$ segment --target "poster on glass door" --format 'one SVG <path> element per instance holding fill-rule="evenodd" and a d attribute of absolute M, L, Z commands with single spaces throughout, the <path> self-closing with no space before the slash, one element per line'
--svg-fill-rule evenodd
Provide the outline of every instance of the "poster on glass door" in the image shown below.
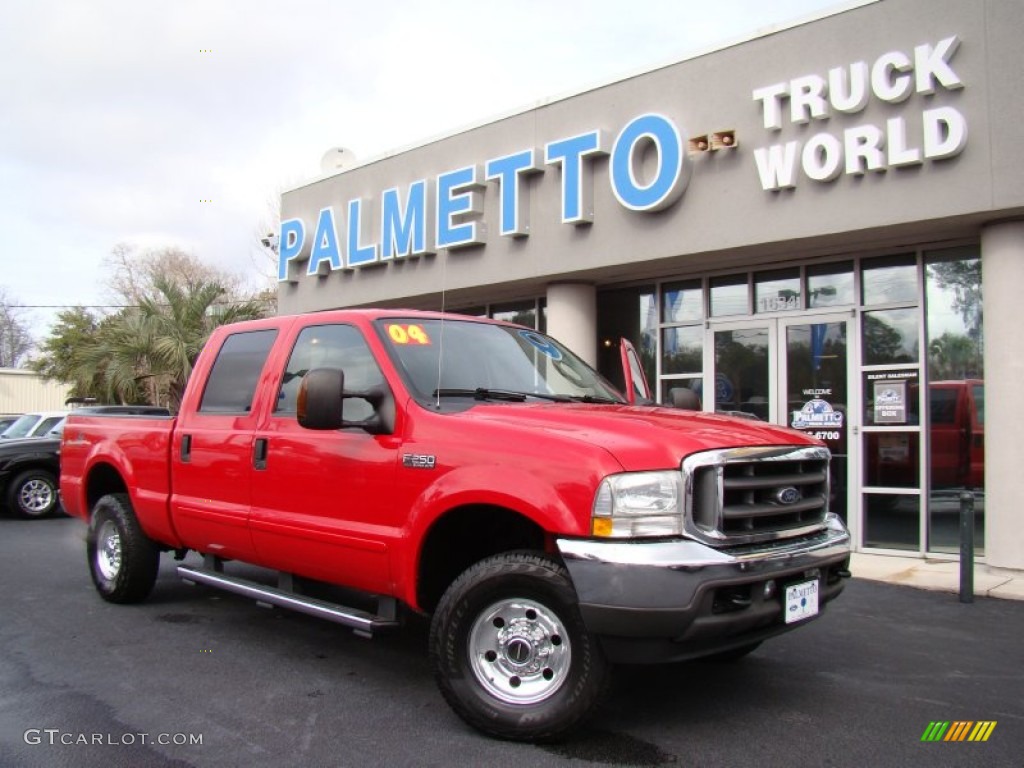
<path fill-rule="evenodd" d="M 811 432 L 815 438 L 825 440 L 838 440 L 843 426 L 844 416 L 843 412 L 833 408 L 832 404 L 822 397 L 831 395 L 831 389 L 821 389 L 817 390 L 804 390 L 803 395 L 812 397 L 798 410 L 792 412 L 791 424 L 793 428 Z"/>
<path fill-rule="evenodd" d="M 881 380 L 873 382 L 874 393 L 874 424 L 905 424 L 907 420 L 907 412 L 906 381 Z"/>

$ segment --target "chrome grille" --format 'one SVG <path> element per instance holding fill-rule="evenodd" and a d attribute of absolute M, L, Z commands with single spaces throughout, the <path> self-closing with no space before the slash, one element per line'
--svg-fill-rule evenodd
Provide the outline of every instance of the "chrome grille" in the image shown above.
<path fill-rule="evenodd" d="M 823 528 L 828 510 L 830 454 L 825 447 L 738 448 L 704 452 L 688 457 L 682 464 L 685 492 L 685 528 L 689 534 L 713 544 L 728 545 L 798 536 Z"/>

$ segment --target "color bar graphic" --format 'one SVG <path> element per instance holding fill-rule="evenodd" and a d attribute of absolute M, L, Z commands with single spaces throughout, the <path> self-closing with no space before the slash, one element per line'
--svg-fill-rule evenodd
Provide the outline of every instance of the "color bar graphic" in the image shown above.
<path fill-rule="evenodd" d="M 998 721 L 931 721 L 921 737 L 921 742 L 936 742 L 940 741 L 955 742 L 971 741 L 976 742 L 988 741 Z"/>

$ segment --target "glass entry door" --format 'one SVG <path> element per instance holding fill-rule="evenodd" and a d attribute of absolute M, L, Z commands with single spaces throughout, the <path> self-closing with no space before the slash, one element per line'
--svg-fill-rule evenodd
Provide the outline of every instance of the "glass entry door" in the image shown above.
<path fill-rule="evenodd" d="M 815 317 L 812 323 L 805 319 L 779 320 L 780 354 L 780 397 L 785 400 L 785 425 L 808 433 L 824 441 L 832 453 L 831 472 L 831 509 L 849 523 L 848 513 L 851 508 L 850 478 L 855 478 L 851 460 L 851 446 L 855 446 L 859 425 L 853 401 L 856 395 L 853 362 L 856 358 L 851 352 L 853 320 L 848 315 Z"/>
<path fill-rule="evenodd" d="M 712 371 L 714 385 L 709 404 L 714 411 L 788 426 L 808 433 L 825 442 L 833 454 L 831 509 L 847 521 L 851 503 L 850 479 L 857 477 L 850 452 L 859 429 L 855 406 L 856 388 L 849 385 L 854 379 L 852 318 L 848 315 L 819 315 L 812 318 L 766 318 L 755 321 L 714 324 L 710 330 L 712 336 L 706 370 Z"/>
<path fill-rule="evenodd" d="M 713 342 L 709 347 L 714 361 L 704 369 L 713 371 L 712 408 L 715 412 L 773 422 L 777 419 L 776 409 L 775 382 L 777 375 L 777 334 L 776 321 L 770 319 L 754 323 L 715 324 L 712 329 Z"/>

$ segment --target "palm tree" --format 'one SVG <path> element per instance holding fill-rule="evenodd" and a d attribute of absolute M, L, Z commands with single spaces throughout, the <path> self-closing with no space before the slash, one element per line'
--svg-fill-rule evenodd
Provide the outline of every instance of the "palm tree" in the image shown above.
<path fill-rule="evenodd" d="M 198 355 L 212 331 L 221 325 L 263 317 L 266 313 L 265 305 L 254 299 L 232 302 L 217 302 L 227 292 L 219 283 L 205 280 L 191 280 L 180 285 L 163 276 L 154 279 L 155 296 L 141 300 L 140 310 L 148 326 L 151 361 L 151 375 L 161 378 L 161 389 L 165 388 L 170 408 L 176 409 L 184 393 L 184 389 Z"/>
<path fill-rule="evenodd" d="M 96 371 L 104 382 L 109 399 L 127 403 L 148 402 L 177 409 L 196 358 L 212 331 L 219 325 L 266 316 L 267 306 L 257 299 L 224 302 L 225 290 L 218 282 L 196 279 L 179 283 L 162 274 L 153 280 L 153 294 L 141 299 L 139 306 L 126 309 L 102 323 L 94 343 L 81 351 L 80 362 L 85 370 Z"/>

